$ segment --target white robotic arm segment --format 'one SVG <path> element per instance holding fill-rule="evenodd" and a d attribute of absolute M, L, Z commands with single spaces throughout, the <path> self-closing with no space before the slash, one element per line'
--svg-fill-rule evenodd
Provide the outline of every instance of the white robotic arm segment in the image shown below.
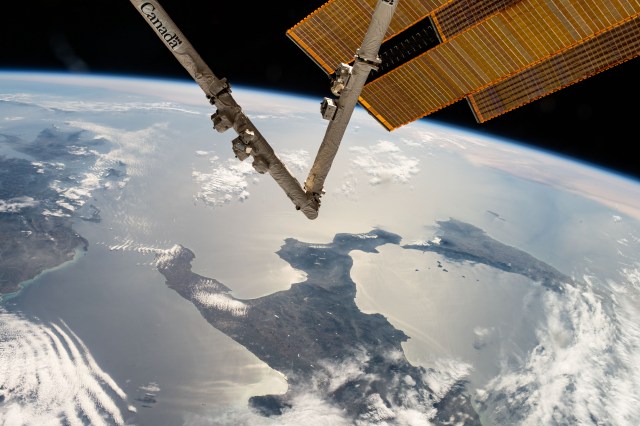
<path fill-rule="evenodd" d="M 336 100 L 337 110 L 330 122 L 305 185 L 306 192 L 313 194 L 319 199 L 323 192 L 324 182 L 328 174 L 362 90 L 372 69 L 376 69 L 379 62 L 378 53 L 383 40 L 396 8 L 398 0 L 378 0 L 372 19 L 361 46 L 356 52 L 354 65 L 349 67 L 342 64 L 336 71 L 332 91 L 336 94 L 336 81 L 340 87 L 338 93 L 340 97 Z"/>
<path fill-rule="evenodd" d="M 387 32 L 390 23 L 397 6 L 398 0 L 379 0 L 374 11 L 369 27 L 361 45 L 356 55 L 367 61 L 379 63 L 378 52 Z"/>

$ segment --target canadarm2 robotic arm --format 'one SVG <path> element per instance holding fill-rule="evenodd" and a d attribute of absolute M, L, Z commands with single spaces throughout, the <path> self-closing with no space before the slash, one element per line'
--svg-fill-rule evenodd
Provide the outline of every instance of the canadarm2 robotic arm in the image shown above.
<path fill-rule="evenodd" d="M 370 25 L 360 48 L 356 53 L 353 67 L 343 64 L 336 71 L 331 91 L 339 98 L 335 101 L 326 97 L 321 106 L 322 113 L 330 122 L 304 188 L 290 173 L 258 130 L 244 113 L 231 94 L 231 89 L 226 79 L 220 79 L 214 74 L 187 39 L 156 0 L 129 0 L 204 92 L 210 102 L 217 108 L 211 118 L 215 129 L 220 132 L 233 128 L 238 135 L 232 142 L 232 150 L 241 161 L 253 156 L 253 167 L 260 173 L 269 173 L 284 191 L 297 209 L 302 211 L 308 219 L 313 219 L 317 217 L 325 181 L 361 92 L 371 70 L 379 64 L 378 51 L 399 0 L 378 0 Z"/>

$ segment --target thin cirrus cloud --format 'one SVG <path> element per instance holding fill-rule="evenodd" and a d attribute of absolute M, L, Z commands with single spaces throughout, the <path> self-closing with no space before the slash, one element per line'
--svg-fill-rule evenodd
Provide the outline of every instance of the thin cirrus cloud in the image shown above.
<path fill-rule="evenodd" d="M 92 133 L 95 139 L 103 139 L 112 143 L 114 147 L 106 154 L 100 154 L 96 152 L 92 152 L 97 158 L 93 168 L 102 171 L 107 169 L 115 164 L 122 163 L 126 164 L 128 176 L 144 176 L 148 163 L 148 157 L 159 148 L 158 141 L 163 139 L 167 127 L 167 123 L 157 123 L 151 126 L 133 130 L 124 130 L 101 124 L 85 121 L 70 121 L 65 124 L 74 128 L 83 130 Z"/>
<path fill-rule="evenodd" d="M 127 396 L 117 384 L 97 363 L 82 340 L 62 321 L 58 324 L 38 324 L 11 313 L 0 311 L 0 393 L 5 401 L 0 407 L 0 424 L 56 424 L 83 425 L 87 419 L 92 425 L 125 424 L 117 401 L 126 402 Z"/>
<path fill-rule="evenodd" d="M 462 133 L 453 133 L 444 128 L 439 131 L 412 131 L 407 139 L 403 140 L 404 144 L 409 147 L 424 146 L 435 146 L 459 154 L 474 165 L 492 168 L 529 180 L 565 190 L 596 201 L 611 208 L 640 219 L 640 208 L 637 183 L 620 175 L 598 171 L 592 166 L 537 150 L 517 145 L 511 142 L 492 139 L 478 134 Z"/>
<path fill-rule="evenodd" d="M 65 163 L 37 161 L 31 163 L 38 173 L 50 172 L 59 174 L 67 169 L 65 179 L 54 179 L 49 187 L 59 195 L 54 204 L 49 206 L 42 213 L 49 216 L 69 217 L 86 203 L 97 189 L 123 189 L 127 184 L 131 176 L 139 176 L 145 173 L 149 161 L 145 159 L 157 149 L 157 141 L 166 125 L 156 124 L 149 127 L 130 131 L 122 130 L 100 124 L 83 121 L 68 121 L 64 130 L 51 133 L 62 139 L 79 129 L 89 134 L 74 145 L 67 147 L 67 152 L 70 156 Z M 105 154 L 92 147 L 96 140 L 104 140 L 110 142 L 109 149 Z M 0 202 L 0 210 L 9 209 L 9 204 Z M 111 171 L 122 169 L 122 174 L 115 174 Z M 14 202 L 11 207 L 17 208 Z"/>
<path fill-rule="evenodd" d="M 72 101 L 66 98 L 55 97 L 51 96 L 36 96 L 26 93 L 16 93 L 14 94 L 0 94 L 0 101 L 10 102 L 19 104 L 30 105 L 34 105 L 43 108 L 66 112 L 118 112 L 141 111 L 169 111 L 197 115 L 202 113 L 168 101 L 150 102 L 144 101 L 122 102 L 122 103 L 107 101 L 88 101 L 82 100 Z"/>

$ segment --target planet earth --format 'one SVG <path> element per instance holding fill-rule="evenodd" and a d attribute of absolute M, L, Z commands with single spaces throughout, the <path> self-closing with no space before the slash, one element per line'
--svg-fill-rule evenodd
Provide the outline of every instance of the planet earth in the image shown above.
<path fill-rule="evenodd" d="M 640 183 L 620 174 L 509 141 L 428 121 L 416 122 L 389 133 L 361 108 L 356 110 L 327 182 L 318 219 L 309 221 L 295 208 L 272 179 L 235 158 L 231 149 L 232 132 L 215 133 L 209 117 L 213 111 L 195 83 L 127 77 L 15 72 L 0 75 L 0 425 L 178 425 L 452 425 L 640 424 L 640 193 Z M 318 99 L 248 87 L 234 87 L 234 95 L 298 181 L 304 181 L 327 124 L 320 116 Z"/>

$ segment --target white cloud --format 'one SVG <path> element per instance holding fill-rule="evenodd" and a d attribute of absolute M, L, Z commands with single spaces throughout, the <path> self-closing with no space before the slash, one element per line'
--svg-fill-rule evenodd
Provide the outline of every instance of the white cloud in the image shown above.
<path fill-rule="evenodd" d="M 295 110 L 291 108 L 281 108 L 276 110 L 274 114 L 269 114 L 247 113 L 247 116 L 253 121 L 272 121 L 279 120 L 277 121 L 303 120 L 307 118 L 306 116 L 300 115 L 295 114 Z"/>
<path fill-rule="evenodd" d="M 200 191 L 196 194 L 195 198 L 211 206 L 221 206 L 235 200 L 240 201 L 246 200 L 250 195 L 248 189 L 248 177 L 257 175 L 250 162 L 240 162 L 235 159 L 230 159 L 222 164 L 216 156 L 211 161 L 213 169 L 207 173 L 193 170 L 192 175 L 193 179 L 200 185 Z"/>
<path fill-rule="evenodd" d="M 405 138 L 401 138 L 402 143 L 410 147 L 420 147 L 422 144 L 418 141 L 411 139 Z"/>
<path fill-rule="evenodd" d="M 175 244 L 169 248 L 162 248 L 150 245 L 138 243 L 132 238 L 117 238 L 118 242 L 114 244 L 109 245 L 108 249 L 112 251 L 135 252 L 143 254 L 155 254 L 154 261 L 147 263 L 154 268 L 164 269 L 170 267 L 174 262 L 186 249 L 182 246 L 178 244 Z"/>
<path fill-rule="evenodd" d="M 357 190 L 358 180 L 354 173 L 350 170 L 342 176 L 342 177 L 339 181 L 339 186 L 333 189 L 334 193 L 341 195 L 344 197 L 354 200 L 357 200 L 358 196 Z"/>
<path fill-rule="evenodd" d="M 354 356 L 339 363 L 327 362 L 320 363 L 321 368 L 314 377 L 316 387 L 327 389 L 326 392 L 331 393 L 335 391 L 346 383 L 357 379 L 362 378 L 366 375 L 363 370 L 369 360 L 368 354 L 363 351 L 357 351 Z"/>
<path fill-rule="evenodd" d="M 64 209 L 71 211 L 73 211 L 75 210 L 75 206 L 72 205 L 67 202 L 62 200 L 58 200 L 56 203 L 56 204 Z"/>
<path fill-rule="evenodd" d="M 356 157 L 352 160 L 352 164 L 361 169 L 370 176 L 369 184 L 376 185 L 387 183 L 405 183 L 409 182 L 412 176 L 416 175 L 419 171 L 419 161 L 414 158 L 410 158 L 403 154 L 397 144 L 387 141 L 380 141 L 375 145 L 368 147 L 358 146 L 350 148 L 350 151 L 356 154 Z"/>
<path fill-rule="evenodd" d="M 37 206 L 40 203 L 31 197 L 25 196 L 18 197 L 12 198 L 8 200 L 4 200 L 0 199 L 0 213 L 20 213 L 23 209 Z"/>
<path fill-rule="evenodd" d="M 279 154 L 281 161 L 290 169 L 294 169 L 304 171 L 309 168 L 309 154 L 307 151 L 300 149 L 302 150 L 288 151 L 284 151 Z"/>
<path fill-rule="evenodd" d="M 138 387 L 141 391 L 151 393 L 157 393 L 161 391 L 161 389 L 157 382 L 151 382 L 146 385 Z"/>
<path fill-rule="evenodd" d="M 52 211 L 48 209 L 44 209 L 42 212 L 43 216 L 62 217 L 70 217 L 70 215 L 69 214 L 62 211 L 63 210 L 58 210 Z"/>
<path fill-rule="evenodd" d="M 371 425 L 428 426 L 438 413 L 431 404 L 441 399 L 435 394 L 430 395 L 426 387 L 418 386 L 415 379 L 401 372 L 389 380 L 365 371 L 371 368 L 370 362 L 380 362 L 379 358 L 372 359 L 365 350 L 356 350 L 351 357 L 339 361 L 323 362 L 314 366 L 315 372 L 308 386 L 295 389 L 287 401 L 292 407 L 284 409 L 281 416 L 264 417 L 254 411 L 237 409 L 222 414 L 214 413 L 209 416 L 188 415 L 185 421 L 186 425 L 289 425 L 351 425 L 366 426 Z M 349 382 L 359 384 L 367 396 L 361 405 L 362 411 L 355 420 L 345 409 L 331 402 L 335 391 Z M 449 371 L 431 372 L 431 380 L 444 394 L 457 380 L 464 379 L 470 368 L 464 363 L 443 360 L 440 365 Z M 404 355 L 400 350 L 383 354 L 384 359 L 389 362 L 404 362 Z M 381 394 L 374 391 L 374 386 L 381 386 L 383 382 L 386 395 L 386 401 Z"/>
<path fill-rule="evenodd" d="M 387 407 L 379 393 L 373 393 L 367 397 L 365 403 L 367 407 L 367 412 L 360 415 L 356 423 L 358 425 L 379 423 L 393 420 L 396 416 L 395 412 L 391 408 Z"/>
<path fill-rule="evenodd" d="M 372 146 L 355 146 L 349 149 L 351 151 L 357 153 L 366 155 L 375 154 L 392 153 L 401 152 L 400 148 L 398 147 L 396 143 L 390 141 L 382 140 L 376 144 Z"/>
<path fill-rule="evenodd" d="M 472 370 L 471 365 L 463 362 L 452 359 L 441 359 L 435 362 L 435 368 L 428 370 L 425 374 L 424 380 L 434 393 L 438 399 L 442 399 L 451 389 L 457 382 L 466 378 Z"/>
<path fill-rule="evenodd" d="M 541 424 L 587 424 L 600 423 L 620 425 L 631 425 L 640 424 L 640 372 L 637 367 L 640 363 L 640 327 L 637 321 L 639 310 L 627 297 L 603 297 L 593 289 L 602 288 L 606 285 L 592 276 L 584 276 L 584 287 L 565 286 L 563 293 L 547 292 L 543 295 L 547 321 L 537 331 L 538 344 L 519 369 L 510 368 L 490 382 L 480 396 L 480 400 L 487 405 L 486 412 L 498 423 L 534 425 Z"/>
<path fill-rule="evenodd" d="M 634 266 L 628 267 L 623 268 L 621 272 L 626 278 L 626 280 L 636 291 L 640 291 L 640 264 L 635 264 Z"/>
<path fill-rule="evenodd" d="M 171 249 L 163 250 L 154 249 L 153 251 L 149 250 L 149 252 L 152 252 L 156 254 L 155 263 L 156 267 L 160 269 L 169 267 L 175 261 L 182 251 L 183 247 L 177 244 L 170 248 Z M 144 252 L 144 247 L 138 247 L 136 251 L 140 252 Z"/>
<path fill-rule="evenodd" d="M 496 331 L 495 327 L 485 328 L 487 327 L 475 327 L 473 331 L 475 336 L 473 344 L 473 347 L 478 350 L 482 349 L 489 344 L 494 343 L 496 336 Z"/>
<path fill-rule="evenodd" d="M 219 292 L 228 291 L 228 289 L 215 280 L 208 278 L 202 278 L 199 282 L 194 285 L 194 291 L 211 292 Z"/>
<path fill-rule="evenodd" d="M 198 290 L 193 293 L 192 297 L 198 302 L 209 308 L 213 308 L 222 311 L 231 313 L 234 316 L 241 317 L 246 316 L 249 308 L 246 304 L 225 294 Z"/>
<path fill-rule="evenodd" d="M 126 401 L 126 395 L 110 376 L 99 367 L 83 342 L 65 323 L 47 325 L 34 323 L 13 314 L 0 311 L 0 393 L 6 399 L 0 406 L 0 423 L 9 425 L 48 424 L 59 424 L 63 422 L 73 425 L 83 425 L 85 418 L 95 425 L 124 424 L 124 420 L 112 394 L 116 395 L 121 401 Z"/>
<path fill-rule="evenodd" d="M 434 424 L 428 420 L 423 412 L 418 410 L 410 409 L 406 409 L 404 410 L 400 410 L 396 412 L 395 424 L 401 426 L 431 426 Z M 456 425 L 464 425 L 464 422 L 457 422 Z M 435 416 L 435 409 L 434 414 Z"/>
<path fill-rule="evenodd" d="M 190 414 L 185 417 L 184 426 L 222 426 L 226 425 L 249 426 L 298 426 L 302 425 L 325 426 L 348 426 L 354 424 L 345 417 L 344 411 L 330 404 L 311 391 L 310 393 L 302 393 L 292 398 L 292 408 L 285 410 L 281 416 L 265 417 L 253 412 L 239 409 L 221 414 L 216 413 L 209 416 Z"/>

